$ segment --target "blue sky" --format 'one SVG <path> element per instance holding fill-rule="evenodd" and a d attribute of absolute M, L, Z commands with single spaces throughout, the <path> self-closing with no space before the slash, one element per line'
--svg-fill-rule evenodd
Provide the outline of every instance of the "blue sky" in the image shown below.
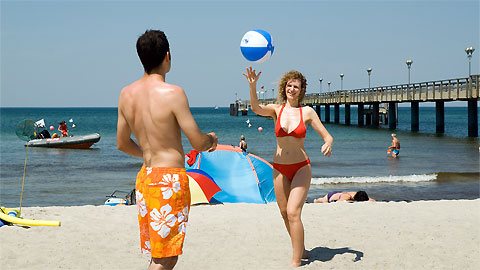
<path fill-rule="evenodd" d="M 271 60 L 253 67 L 262 71 L 259 87 L 263 84 L 268 91 L 265 97 L 271 97 L 277 81 L 284 72 L 295 69 L 305 74 L 308 80 L 307 93 L 318 92 L 320 87 L 318 79 L 323 78 L 323 91 L 328 90 L 327 81 L 331 81 L 331 91 L 340 89 L 340 73 L 344 73 L 343 90 L 368 87 L 367 67 L 372 67 L 371 86 L 404 84 L 409 79 L 405 60 L 412 59 L 411 82 L 468 77 L 468 62 L 464 49 L 470 45 L 476 48 L 472 61 L 472 74 L 479 74 L 479 1 L 473 1 L 214 1 L 7 1 L 1 0 L 1 107 L 116 107 L 120 90 L 126 85 L 142 76 L 143 70 L 136 54 L 135 41 L 147 28 L 164 30 L 169 39 L 173 59 L 172 70 L 167 76 L 167 81 L 184 87 L 192 107 L 225 106 L 234 101 L 236 92 L 239 98 L 248 99 L 248 85 L 242 73 L 249 64 L 241 55 L 239 44 L 244 33 L 253 29 L 264 29 L 272 35 L 275 47 Z"/>

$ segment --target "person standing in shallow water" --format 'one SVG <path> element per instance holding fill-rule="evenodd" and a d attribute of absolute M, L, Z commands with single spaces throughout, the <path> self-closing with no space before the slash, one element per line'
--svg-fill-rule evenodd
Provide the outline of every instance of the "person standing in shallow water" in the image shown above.
<path fill-rule="evenodd" d="M 304 231 L 301 214 L 309 190 L 311 179 L 311 164 L 304 147 L 307 125 L 310 124 L 317 133 L 321 136 L 324 141 L 321 151 L 326 157 L 331 156 L 333 139 L 323 125 L 315 111 L 309 106 L 304 107 L 300 105 L 305 95 L 307 82 L 303 74 L 297 71 L 290 71 L 284 74 L 279 83 L 279 99 L 283 104 L 259 105 L 256 91 L 256 87 L 261 71 L 257 74 L 250 66 L 244 74 L 250 86 L 250 99 L 252 111 L 259 115 L 273 117 L 275 124 L 275 134 L 277 138 L 277 146 L 273 160 L 273 176 L 276 199 L 285 225 L 290 237 L 293 250 L 292 260 L 289 266 L 296 267 L 301 265 L 301 259 L 307 258 L 304 242 Z"/>
<path fill-rule="evenodd" d="M 200 131 L 190 111 L 187 98 L 184 91 L 181 87 L 166 83 L 166 74 L 170 71 L 171 59 L 168 40 L 162 31 L 148 30 L 138 38 L 136 46 L 138 54 L 145 71 L 143 77 L 122 89 L 118 103 L 117 145 L 118 149 L 132 156 L 143 158 L 143 165 L 137 176 L 136 183 L 136 199 L 140 232 L 141 250 L 143 254 L 151 254 L 150 270 L 157 269 L 173 269 L 183 251 L 183 246 L 190 205 L 190 194 L 188 180 L 185 169 L 185 156 L 181 140 L 181 130 L 185 134 L 194 149 L 201 151 L 212 151 L 216 149 L 218 139 L 215 133 L 206 134 Z M 132 132 L 138 143 L 131 139 Z"/>
<path fill-rule="evenodd" d="M 245 140 L 245 136 L 243 135 L 241 135 L 241 140 L 239 144 L 239 148 L 244 152 L 248 151 L 247 150 L 247 144 Z"/>
<path fill-rule="evenodd" d="M 400 142 L 399 141 L 396 137 L 396 134 L 394 133 L 391 134 L 392 140 L 392 145 L 387 148 L 391 151 L 391 154 L 394 159 L 395 158 L 399 155 L 400 146 Z"/>

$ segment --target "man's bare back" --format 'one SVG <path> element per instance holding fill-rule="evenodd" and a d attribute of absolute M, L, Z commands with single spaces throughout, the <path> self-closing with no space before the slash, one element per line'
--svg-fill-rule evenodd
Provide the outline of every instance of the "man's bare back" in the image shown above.
<path fill-rule="evenodd" d="M 187 98 L 182 88 L 165 82 L 162 76 L 157 74 L 145 74 L 141 79 L 124 88 L 120 94 L 119 105 L 119 112 L 118 131 L 125 131 L 117 136 L 117 140 L 125 140 L 130 138 L 130 130 L 137 139 L 141 148 L 144 165 L 150 167 L 167 167 L 184 168 L 184 153 L 181 141 L 181 131 L 182 129 L 194 148 L 201 151 L 208 150 L 213 143 L 213 139 L 206 138 L 206 134 L 202 133 L 195 122 L 190 112 Z"/>

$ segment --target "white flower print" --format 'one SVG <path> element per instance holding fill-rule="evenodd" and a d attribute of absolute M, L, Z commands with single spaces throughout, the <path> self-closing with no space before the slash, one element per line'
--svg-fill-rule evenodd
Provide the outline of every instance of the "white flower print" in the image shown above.
<path fill-rule="evenodd" d="M 161 188 L 163 196 L 163 199 L 169 199 L 173 196 L 173 192 L 178 192 L 181 188 L 179 180 L 179 175 L 177 174 L 173 174 L 173 176 L 170 174 L 164 174 L 161 183 L 162 187 Z"/>
<path fill-rule="evenodd" d="M 142 193 L 137 190 L 136 193 L 136 199 L 138 211 L 142 217 L 146 217 L 145 216 L 147 213 L 147 209 L 145 200 Z"/>
<path fill-rule="evenodd" d="M 150 241 L 145 241 L 145 242 L 142 248 L 142 254 L 151 254 L 151 246 Z"/>
<path fill-rule="evenodd" d="M 155 232 L 156 230 L 158 234 L 163 238 L 167 237 L 171 231 L 171 227 L 176 223 L 177 219 L 174 215 L 169 213 L 172 211 L 172 207 L 168 204 L 167 204 L 160 208 L 160 212 L 156 208 L 151 211 L 150 213 L 150 217 L 152 221 L 150 225 Z"/>
<path fill-rule="evenodd" d="M 152 171 L 152 167 L 146 167 L 147 173 L 145 174 L 149 175 Z"/>
<path fill-rule="evenodd" d="M 183 210 L 183 211 L 178 213 L 178 217 L 177 220 L 179 224 L 179 228 L 178 229 L 179 233 L 181 233 L 185 234 L 187 222 L 188 222 L 188 216 L 189 210 L 187 205 Z"/>

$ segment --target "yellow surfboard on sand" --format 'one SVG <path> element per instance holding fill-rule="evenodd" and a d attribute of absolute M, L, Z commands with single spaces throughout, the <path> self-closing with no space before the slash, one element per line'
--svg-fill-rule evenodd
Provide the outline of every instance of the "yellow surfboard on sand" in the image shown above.
<path fill-rule="evenodd" d="M 61 222 L 60 221 L 40 220 L 26 219 L 8 215 L 7 213 L 11 211 L 17 209 L 9 209 L 2 207 L 1 208 L 0 215 L 0 219 L 1 219 L 8 222 L 17 224 L 21 225 L 34 226 L 60 226 Z"/>

